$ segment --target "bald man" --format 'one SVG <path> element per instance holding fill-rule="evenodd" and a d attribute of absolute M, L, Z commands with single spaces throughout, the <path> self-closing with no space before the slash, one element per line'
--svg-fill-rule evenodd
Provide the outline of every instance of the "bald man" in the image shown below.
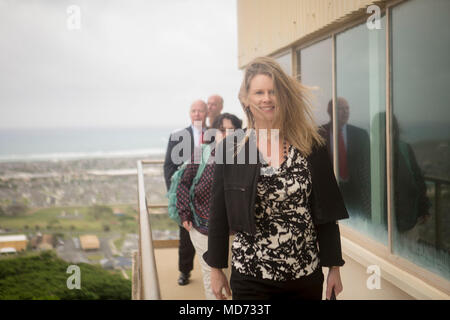
<path fill-rule="evenodd" d="M 208 116 L 207 114 L 208 120 L 208 126 L 211 127 L 214 122 L 214 121 L 221 113 L 223 109 L 223 105 L 224 101 L 222 97 L 219 95 L 215 94 L 210 96 L 207 101 L 208 111 Z"/>
<path fill-rule="evenodd" d="M 170 190 L 171 177 L 176 171 L 186 160 L 191 159 L 195 147 L 199 146 L 202 142 L 203 131 L 206 130 L 207 104 L 201 100 L 196 100 L 190 105 L 189 114 L 191 121 L 191 125 L 182 130 L 172 133 L 169 140 L 164 163 L 164 174 L 167 190 Z M 189 233 L 186 229 L 180 226 L 179 257 L 179 267 L 180 275 L 178 281 L 178 285 L 186 285 L 189 283 L 190 273 L 193 268 L 193 263 L 195 255 L 195 250 L 191 241 Z M 172 153 L 175 147 L 177 152 Z"/>

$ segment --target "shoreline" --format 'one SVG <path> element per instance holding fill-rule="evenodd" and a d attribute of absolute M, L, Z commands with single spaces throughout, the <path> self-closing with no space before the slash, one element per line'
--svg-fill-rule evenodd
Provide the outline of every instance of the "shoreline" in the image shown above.
<path fill-rule="evenodd" d="M 38 174 L 20 172 L 13 174 L 4 175 L 0 176 L 0 181 L 19 180 L 44 179 L 51 179 L 66 178 L 70 179 L 91 176 L 95 176 L 99 177 L 103 176 L 107 177 L 120 176 L 137 176 L 137 168 L 128 168 L 126 169 L 98 170 L 88 170 L 82 173 L 56 173 L 52 172 L 46 173 L 36 173 Z M 143 169 L 143 173 L 147 175 L 155 175 L 159 173 L 159 170 L 155 169 L 147 168 L 148 169 Z"/>
<path fill-rule="evenodd" d="M 156 148 L 154 149 L 122 150 L 114 151 L 81 152 L 50 153 L 36 154 L 20 154 L 0 155 L 0 164 L 22 162 L 45 162 L 50 161 L 54 162 L 63 161 L 68 161 L 100 159 L 126 158 L 147 157 L 151 158 L 160 156 L 164 157 L 165 150 Z"/>
<path fill-rule="evenodd" d="M 128 176 L 137 174 L 137 160 L 164 160 L 164 153 L 146 154 L 138 155 L 134 154 L 111 157 L 94 157 L 74 159 L 33 160 L 10 161 L 4 162 L 0 161 L 0 181 L 17 180 L 24 180 L 45 178 L 54 179 L 65 177 L 77 177 L 81 175 L 88 176 Z M 145 174 L 152 174 L 156 170 L 149 168 L 145 168 Z"/>

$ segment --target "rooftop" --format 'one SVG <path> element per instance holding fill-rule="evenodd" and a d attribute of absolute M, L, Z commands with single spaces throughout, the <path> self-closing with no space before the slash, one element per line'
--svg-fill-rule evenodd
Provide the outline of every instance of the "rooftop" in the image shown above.
<path fill-rule="evenodd" d="M 0 242 L 6 242 L 23 241 L 27 241 L 27 239 L 26 235 L 8 235 L 4 236 L 0 236 Z"/>
<path fill-rule="evenodd" d="M 100 247 L 100 243 L 98 237 L 94 235 L 84 235 L 79 237 L 80 239 L 81 246 L 83 250 L 92 249 L 97 249 Z"/>

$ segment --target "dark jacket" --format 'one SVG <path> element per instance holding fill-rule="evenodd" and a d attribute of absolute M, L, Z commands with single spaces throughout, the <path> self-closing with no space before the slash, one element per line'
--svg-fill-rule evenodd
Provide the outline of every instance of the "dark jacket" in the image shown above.
<path fill-rule="evenodd" d="M 226 140 L 235 138 L 229 135 L 216 149 L 216 160 L 209 225 L 208 250 L 204 256 L 205 261 L 212 267 L 219 268 L 226 268 L 228 255 L 229 231 L 244 232 L 255 234 L 256 230 L 254 211 L 258 180 L 261 167 L 261 158 L 258 152 L 253 165 L 249 159 L 250 144 L 254 144 L 251 150 L 256 150 L 255 142 L 251 138 L 238 153 L 235 145 L 235 150 L 226 150 Z M 313 222 L 318 232 L 318 239 L 320 251 L 321 266 L 335 266 L 344 264 L 341 254 L 340 238 L 337 220 L 348 218 L 348 214 L 336 181 L 326 147 L 316 147 L 307 158 L 312 179 L 312 190 L 311 205 Z M 245 153 L 245 164 L 226 164 L 226 152 L 231 152 L 237 159 Z"/>
<path fill-rule="evenodd" d="M 194 141 L 192 127 L 190 126 L 182 130 L 175 132 L 170 135 L 166 152 L 165 159 L 163 167 L 166 186 L 168 191 L 170 188 L 171 178 L 175 171 L 180 167 L 183 162 L 191 158 L 192 153 L 194 149 Z M 180 163 L 175 163 L 172 159 L 172 151 L 177 144 L 182 143 L 188 148 L 180 148 L 179 156 L 183 161 Z M 184 141 L 184 139 L 189 139 L 189 141 Z"/>
<path fill-rule="evenodd" d="M 431 206 L 431 204 L 427 196 L 427 189 L 422 172 L 418 164 L 413 150 L 410 145 L 405 142 L 398 140 L 394 142 L 394 186 L 398 186 L 394 190 L 396 224 L 398 231 L 403 232 L 410 230 L 415 227 L 419 218 L 427 214 Z"/>
<path fill-rule="evenodd" d="M 174 132 L 170 135 L 166 152 L 165 159 L 163 167 L 166 186 L 168 191 L 170 189 L 171 179 L 173 175 L 182 164 L 191 158 L 194 152 L 194 138 L 192 126 L 189 126 L 181 130 Z M 173 160 L 173 156 L 172 153 L 176 146 L 175 155 L 179 160 L 176 164 Z M 210 137 L 205 143 L 210 143 L 214 142 L 214 137 Z"/>
<path fill-rule="evenodd" d="M 346 149 L 347 157 L 347 164 L 349 176 L 347 182 L 341 184 L 341 189 L 347 208 L 351 215 L 358 215 L 367 220 L 371 220 L 371 204 L 370 159 L 370 139 L 368 134 L 365 130 L 347 123 L 347 145 Z M 331 149 L 330 132 L 333 126 L 329 123 L 322 126 L 319 131 L 327 143 L 327 149 L 331 160 L 333 156 Z"/>

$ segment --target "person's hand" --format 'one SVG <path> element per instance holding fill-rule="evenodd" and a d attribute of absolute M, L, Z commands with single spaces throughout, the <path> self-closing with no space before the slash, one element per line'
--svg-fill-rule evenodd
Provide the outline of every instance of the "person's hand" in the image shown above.
<path fill-rule="evenodd" d="M 211 268 L 211 287 L 214 294 L 218 300 L 226 300 L 228 296 L 229 297 L 231 296 L 231 292 L 230 288 L 228 284 L 228 281 L 225 275 L 221 269 L 213 268 Z M 225 289 L 227 295 L 226 297 L 223 293 L 223 289 Z"/>
<path fill-rule="evenodd" d="M 183 227 L 189 232 L 191 230 L 192 226 L 192 222 L 190 221 L 183 221 Z"/>
<path fill-rule="evenodd" d="M 341 280 L 339 267 L 330 267 L 329 270 L 327 279 L 326 300 L 330 300 L 333 287 L 336 297 L 343 291 L 343 288 Z"/>

